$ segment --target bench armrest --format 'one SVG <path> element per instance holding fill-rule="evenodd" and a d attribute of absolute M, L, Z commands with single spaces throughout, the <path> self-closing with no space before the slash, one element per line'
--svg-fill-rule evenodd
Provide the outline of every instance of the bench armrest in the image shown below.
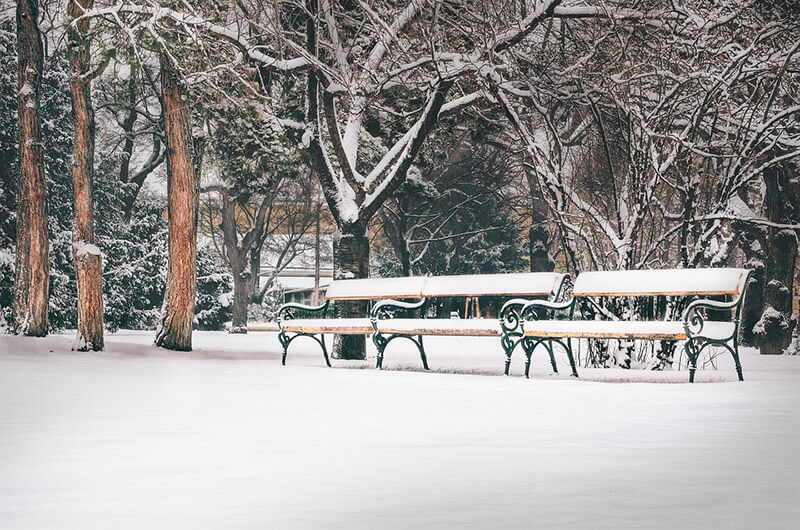
<path fill-rule="evenodd" d="M 500 310 L 499 317 L 501 327 L 506 334 L 522 331 L 522 323 L 528 316 L 532 315 L 535 309 L 543 309 L 553 311 L 557 311 L 570 309 L 573 304 L 573 298 L 565 302 L 555 302 L 548 300 L 512 299 L 504 304 Z"/>
<path fill-rule="evenodd" d="M 705 299 L 696 300 L 690 303 L 684 311 L 682 318 L 687 334 L 696 335 L 701 334 L 705 322 L 705 318 L 699 310 L 706 308 L 718 311 L 733 310 L 737 308 L 741 301 L 741 297 L 738 297 L 733 300 L 727 302 Z M 738 326 L 738 316 L 734 323 Z"/>
<path fill-rule="evenodd" d="M 297 303 L 288 303 L 281 305 L 277 313 L 277 318 L 278 322 L 284 319 L 290 319 L 295 318 L 294 312 L 309 312 L 311 313 L 320 312 L 324 313 L 328 306 L 330 301 L 327 301 L 323 304 L 318 306 L 314 306 Z"/>
<path fill-rule="evenodd" d="M 413 310 L 422 308 L 427 300 L 423 297 L 422 299 L 416 302 L 404 302 L 397 300 L 390 299 L 377 302 L 372 309 L 370 316 L 372 320 L 376 320 L 392 318 L 394 312 L 398 310 Z"/>
<path fill-rule="evenodd" d="M 569 299 L 571 300 L 560 302 L 554 302 L 546 300 L 537 300 L 529 301 L 521 310 L 520 315 L 523 320 L 530 320 L 530 317 L 535 315 L 534 311 L 537 309 L 544 309 L 550 311 L 564 311 L 572 308 L 574 303 L 574 298 Z"/>
<path fill-rule="evenodd" d="M 506 334 L 516 331 L 521 331 L 521 320 L 520 316 L 522 312 L 522 308 L 532 301 L 530 299 L 514 298 L 504 303 L 499 313 L 499 323 Z"/>

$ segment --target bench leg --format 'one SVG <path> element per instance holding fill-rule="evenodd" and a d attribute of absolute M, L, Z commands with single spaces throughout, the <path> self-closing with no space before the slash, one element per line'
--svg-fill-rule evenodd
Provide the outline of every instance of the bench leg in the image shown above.
<path fill-rule="evenodd" d="M 504 371 L 504 375 L 508 376 L 510 372 L 511 359 L 515 344 L 512 338 L 504 334 L 501 339 L 501 345 L 503 349 L 506 356 Z"/>
<path fill-rule="evenodd" d="M 523 350 L 525 353 L 526 357 L 524 373 L 526 378 L 529 378 L 529 373 L 531 362 L 532 354 L 535 347 L 537 345 L 528 339 L 523 339 L 522 344 Z"/>
<path fill-rule="evenodd" d="M 740 361 L 738 350 L 738 344 L 734 336 L 733 346 L 730 350 L 735 363 L 735 367 L 738 377 L 739 382 L 744 381 L 743 376 L 742 367 Z"/>
<path fill-rule="evenodd" d="M 374 344 L 377 350 L 376 369 L 382 369 L 382 364 L 384 353 L 388 340 L 378 332 L 376 327 L 376 331 L 373 333 L 372 338 Z"/>
<path fill-rule="evenodd" d="M 739 360 L 738 353 L 734 355 L 735 365 L 735 366 L 737 373 L 739 382 L 744 381 L 743 376 L 742 368 Z"/>
<path fill-rule="evenodd" d="M 281 362 L 285 367 L 287 354 L 288 346 L 290 340 L 286 334 L 282 331 L 278 334 L 278 338 L 283 350 Z"/>
<path fill-rule="evenodd" d="M 422 335 L 419 335 L 417 345 L 419 351 L 423 366 L 425 370 L 429 370 L 429 368 L 426 355 L 424 350 L 423 339 Z"/>
<path fill-rule="evenodd" d="M 576 365 L 571 345 L 571 338 L 567 338 L 566 348 L 566 352 L 569 360 L 572 371 L 572 375 L 577 378 L 579 377 L 576 367 Z"/>
<path fill-rule="evenodd" d="M 684 343 L 684 350 L 687 356 L 689 363 L 689 382 L 692 383 L 694 382 L 695 373 L 698 354 L 691 338 Z"/>
<path fill-rule="evenodd" d="M 551 363 L 552 368 L 554 373 L 556 374 L 558 373 L 558 369 L 556 361 L 554 356 L 553 345 L 552 341 L 548 341 L 546 344 L 546 348 L 547 348 Z"/>
<path fill-rule="evenodd" d="M 331 365 L 325 343 L 324 334 L 320 334 L 320 342 L 322 349 L 323 355 L 327 366 L 331 368 Z"/>
<path fill-rule="evenodd" d="M 381 344 L 376 343 L 377 349 L 376 369 L 382 369 L 382 363 L 384 354 L 384 350 L 386 345 L 385 343 Z"/>

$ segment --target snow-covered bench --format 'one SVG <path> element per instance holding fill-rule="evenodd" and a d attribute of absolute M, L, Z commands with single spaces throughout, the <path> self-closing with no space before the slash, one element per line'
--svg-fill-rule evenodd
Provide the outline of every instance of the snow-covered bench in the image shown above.
<path fill-rule="evenodd" d="M 412 341 L 417 346 L 424 369 L 429 369 L 423 343 L 423 336 L 456 336 L 499 337 L 506 356 L 505 374 L 508 374 L 511 355 L 515 347 L 522 339 L 521 321 L 517 314 L 533 297 L 540 297 L 552 302 L 557 301 L 569 279 L 568 275 L 557 273 L 508 273 L 502 274 L 438 276 L 426 278 L 420 294 L 421 299 L 413 303 L 385 300 L 376 303 L 371 313 L 374 330 L 372 338 L 378 350 L 377 367 L 381 368 L 387 344 L 397 338 L 405 338 Z M 502 307 L 499 319 L 470 318 L 466 319 L 425 318 L 425 306 L 431 298 L 464 298 L 495 297 L 527 297 L 511 299 Z M 399 318 L 398 313 L 418 312 L 419 318 Z"/>
<path fill-rule="evenodd" d="M 527 357 L 525 370 L 527 377 L 533 350 L 540 344 L 545 345 L 552 354 L 553 343 L 559 343 L 567 352 L 574 375 L 578 376 L 572 352 L 571 339 L 599 339 L 684 341 L 684 350 L 689 361 L 689 381 L 693 383 L 698 355 L 708 346 L 719 346 L 730 352 L 734 360 L 739 380 L 744 380 L 738 353 L 738 332 L 740 316 L 750 271 L 745 269 L 721 268 L 717 269 L 683 269 L 586 272 L 579 275 L 573 287 L 572 298 L 568 301 L 560 303 L 539 300 L 528 303 L 520 312 L 524 337 L 522 345 Z M 589 304 L 595 308 L 597 316 L 615 317 L 596 302 L 601 298 L 624 298 L 628 297 L 679 297 L 687 304 L 679 319 L 642 321 L 630 320 L 575 320 L 574 316 L 577 303 Z M 536 311 L 567 312 L 569 320 L 550 319 L 542 320 L 537 318 Z M 708 313 L 714 314 L 715 320 L 707 320 Z"/>
<path fill-rule="evenodd" d="M 372 335 L 374 330 L 371 320 L 367 314 L 358 318 L 337 318 L 329 312 L 331 301 L 368 301 L 386 299 L 419 299 L 426 277 L 404 277 L 402 278 L 387 278 L 340 280 L 333 281 L 327 288 L 324 303 L 318 306 L 312 306 L 295 303 L 288 303 L 281 306 L 278 312 L 278 322 L 280 329 L 278 337 L 283 349 L 282 364 L 285 364 L 289 344 L 298 337 L 309 337 L 318 342 L 322 349 L 326 364 L 330 366 L 324 335 L 328 334 L 349 335 Z"/>
<path fill-rule="evenodd" d="M 301 336 L 309 337 L 320 343 L 326 363 L 330 366 L 324 334 L 371 335 L 378 350 L 377 368 L 381 367 L 386 345 L 396 338 L 403 337 L 413 341 L 418 348 L 424 368 L 429 369 L 422 339 L 423 335 L 456 336 L 489 336 L 501 338 L 501 344 L 507 355 L 506 374 L 513 349 L 522 339 L 521 321 L 518 317 L 519 312 L 533 297 L 542 297 L 556 302 L 568 279 L 567 275 L 556 273 L 514 273 L 504 274 L 338 280 L 331 283 L 327 290 L 325 303 L 316 307 L 293 303 L 285 304 L 279 309 L 278 322 L 280 327 L 279 340 L 283 348 L 282 362 L 285 364 L 289 343 Z M 500 319 L 454 319 L 424 318 L 427 304 L 430 298 L 454 297 L 484 297 L 527 297 L 512 300 L 503 307 Z M 367 300 L 375 303 L 369 315 L 357 318 L 337 318 L 329 314 L 329 303 L 338 300 Z M 411 314 L 415 318 L 400 318 Z"/>

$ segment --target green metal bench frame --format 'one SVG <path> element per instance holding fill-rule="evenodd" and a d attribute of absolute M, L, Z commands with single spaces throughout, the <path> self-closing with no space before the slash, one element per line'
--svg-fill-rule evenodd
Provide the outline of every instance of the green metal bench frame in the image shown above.
<path fill-rule="evenodd" d="M 297 318 L 302 314 L 309 314 L 314 315 L 319 313 L 324 316 L 329 307 L 330 301 L 326 301 L 323 305 L 313 306 L 296 303 L 287 303 L 282 305 L 278 312 L 278 321 L 280 329 L 278 336 L 279 341 L 283 349 L 282 358 L 282 365 L 286 364 L 287 353 L 289 344 L 299 337 L 308 337 L 314 340 L 321 346 L 325 362 L 328 367 L 331 367 L 323 333 L 292 332 L 291 336 L 284 331 L 281 324 L 285 320 L 291 320 Z"/>
<path fill-rule="evenodd" d="M 689 383 L 694 382 L 698 359 L 703 350 L 711 346 L 720 346 L 732 355 L 739 381 L 744 381 L 738 349 L 738 342 L 741 314 L 752 271 L 746 270 L 744 276 L 739 280 L 740 290 L 733 300 L 725 302 L 708 299 L 697 299 L 689 303 L 681 315 L 686 336 L 683 347 L 689 361 Z M 555 303 L 542 300 L 531 301 L 520 310 L 519 316 L 523 330 L 522 346 L 527 358 L 525 374 L 527 378 L 532 352 L 539 344 L 546 344 L 553 364 L 552 344 L 557 343 L 563 347 L 569 358 L 574 376 L 578 377 L 571 345 L 571 338 L 541 337 L 524 336 L 524 321 L 529 320 L 538 320 L 537 311 L 546 310 L 552 319 L 557 311 L 568 311 L 568 320 L 574 320 L 576 300 L 591 297 L 578 295 L 563 303 Z M 732 312 L 733 333 L 728 337 L 714 338 L 702 335 L 706 320 L 703 309 L 721 312 Z M 608 293 L 609 298 L 631 296 L 626 294 Z"/>

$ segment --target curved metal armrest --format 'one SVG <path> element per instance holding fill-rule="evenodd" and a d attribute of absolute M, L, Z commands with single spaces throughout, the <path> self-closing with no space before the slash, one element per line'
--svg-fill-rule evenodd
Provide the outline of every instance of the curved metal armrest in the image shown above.
<path fill-rule="evenodd" d="M 378 319 L 390 318 L 393 311 L 396 310 L 412 310 L 421 308 L 426 303 L 426 298 L 423 297 L 422 299 L 416 302 L 404 302 L 397 300 L 390 299 L 377 302 L 374 306 L 370 315 L 373 320 Z"/>
<path fill-rule="evenodd" d="M 507 312 L 518 306 L 521 308 L 527 304 L 532 301 L 529 299 L 515 298 L 509 300 L 503 304 L 499 314 L 502 317 Z"/>
<path fill-rule="evenodd" d="M 561 311 L 570 309 L 574 303 L 574 297 L 569 300 L 562 302 L 554 302 L 546 300 L 536 300 L 530 301 L 521 309 L 520 316 L 524 319 L 531 315 L 533 310 L 538 309 L 543 309 L 553 311 Z"/>
<path fill-rule="evenodd" d="M 691 317 L 691 313 L 697 313 L 698 310 L 702 308 L 708 308 L 716 310 L 731 310 L 736 308 L 740 302 L 740 296 L 735 299 L 727 302 L 705 299 L 696 300 L 690 303 L 683 312 L 683 320 L 688 323 Z"/>
<path fill-rule="evenodd" d="M 513 298 L 504 303 L 498 315 L 501 328 L 503 329 L 505 333 L 512 333 L 519 329 L 521 324 L 521 317 L 520 319 L 521 310 L 525 305 L 531 302 L 531 299 Z"/>
<path fill-rule="evenodd" d="M 293 310 L 298 310 L 312 312 L 324 312 L 327 308 L 329 304 L 329 301 L 327 301 L 323 304 L 318 306 L 314 306 L 297 303 L 288 303 L 281 305 L 277 313 L 279 322 L 281 320 L 284 313 Z"/>
<path fill-rule="evenodd" d="M 705 308 L 722 311 L 735 309 L 741 302 L 742 299 L 740 295 L 733 300 L 727 302 L 705 299 L 696 300 L 690 303 L 686 308 L 683 313 L 682 319 L 687 332 L 693 335 L 697 335 L 701 333 L 705 323 L 705 317 L 700 313 L 700 309 Z"/>

